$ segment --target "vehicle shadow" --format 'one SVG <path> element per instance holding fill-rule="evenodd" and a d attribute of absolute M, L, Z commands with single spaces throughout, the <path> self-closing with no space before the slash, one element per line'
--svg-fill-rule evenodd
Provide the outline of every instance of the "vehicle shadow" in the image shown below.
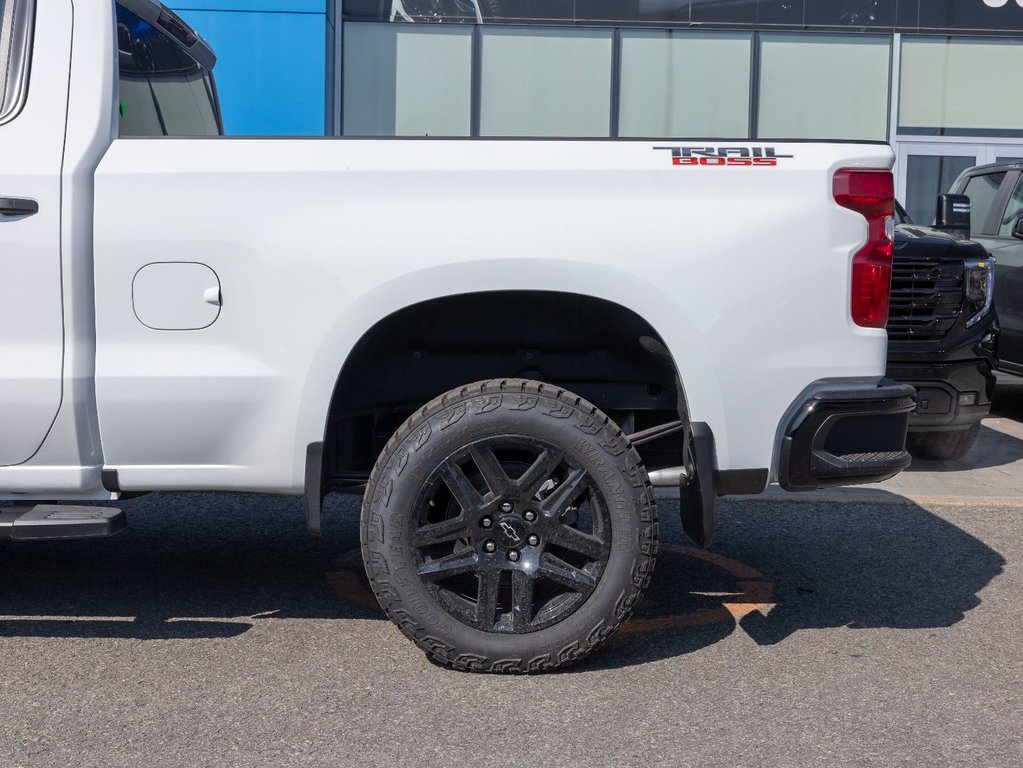
<path fill-rule="evenodd" d="M 982 601 L 977 594 L 1004 569 L 1006 559 L 981 541 L 921 507 L 891 493 L 891 502 L 847 503 L 822 511 L 821 505 L 722 499 L 715 548 L 721 564 L 673 553 L 659 558 L 654 580 L 639 617 L 673 616 L 648 632 L 619 634 L 606 651 L 579 665 L 578 671 L 628 666 L 680 655 L 706 646 L 740 629 L 761 646 L 777 644 L 799 631 L 818 628 L 889 629 L 939 628 L 954 625 Z M 664 538 L 680 540 L 677 503 L 659 502 Z M 703 621 L 687 627 L 686 614 L 701 613 Z M 745 571 L 727 563 L 741 564 Z"/>
<path fill-rule="evenodd" d="M 1005 558 L 979 540 L 915 504 L 891 494 L 891 503 L 847 504 L 823 512 L 819 504 L 722 499 L 716 547 L 710 553 L 692 546 L 680 531 L 677 501 L 660 500 L 662 547 L 653 581 L 634 617 L 602 652 L 570 670 L 581 671 L 636 665 L 698 651 L 720 641 L 740 628 L 761 645 L 777 644 L 799 630 L 833 627 L 910 629 L 952 626 L 981 601 L 978 592 L 1003 570 Z M 125 503 L 130 527 L 116 538 L 101 541 L 0 544 L 0 637 L 166 639 L 231 639 L 267 619 L 384 619 L 366 583 L 358 551 L 358 498 L 329 499 L 324 537 L 317 539 L 305 533 L 300 500 L 240 494 L 156 494 Z"/>
<path fill-rule="evenodd" d="M 224 494 L 154 494 L 120 504 L 128 513 L 129 528 L 111 539 L 87 541 L 0 543 L 0 637 L 60 637 L 127 638 L 142 640 L 228 638 L 243 634 L 258 621 L 273 618 L 384 618 L 380 612 L 338 598 L 326 577 L 339 551 L 358 547 L 358 514 L 339 514 L 338 502 L 329 503 L 330 522 L 322 538 L 311 537 L 305 530 L 301 498 Z"/>
<path fill-rule="evenodd" d="M 981 469 L 1007 466 L 1023 459 L 1023 440 L 1011 435 L 991 428 L 982 424 L 974 445 L 962 459 L 947 461 L 933 461 L 914 459 L 907 472 L 942 472 Z"/>

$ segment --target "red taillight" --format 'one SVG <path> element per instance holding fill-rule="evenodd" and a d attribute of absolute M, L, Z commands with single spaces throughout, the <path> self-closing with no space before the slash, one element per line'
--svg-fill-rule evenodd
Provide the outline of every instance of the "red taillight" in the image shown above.
<path fill-rule="evenodd" d="M 866 218 L 868 225 L 867 243 L 854 255 L 851 278 L 851 317 L 856 324 L 863 327 L 884 328 L 888 320 L 892 257 L 892 236 L 894 221 L 894 188 L 893 177 L 890 171 L 875 170 L 841 169 L 836 172 L 833 181 L 833 196 L 838 205 L 856 211 Z"/>

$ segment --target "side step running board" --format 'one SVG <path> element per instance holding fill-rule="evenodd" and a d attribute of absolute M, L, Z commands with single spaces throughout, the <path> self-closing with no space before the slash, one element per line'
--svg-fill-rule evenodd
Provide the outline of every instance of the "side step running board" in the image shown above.
<path fill-rule="evenodd" d="M 116 508 L 62 505 L 38 505 L 32 508 L 0 508 L 0 540 L 28 541 L 33 540 L 57 540 L 106 537 L 114 535 L 126 527 L 126 516 L 123 510 Z"/>

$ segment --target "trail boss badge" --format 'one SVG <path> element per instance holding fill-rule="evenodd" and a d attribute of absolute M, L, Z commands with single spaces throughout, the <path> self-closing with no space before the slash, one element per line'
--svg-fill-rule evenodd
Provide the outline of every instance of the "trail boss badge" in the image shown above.
<path fill-rule="evenodd" d="M 753 146 L 746 147 L 654 146 L 654 150 L 671 151 L 672 165 L 681 166 L 741 167 L 768 167 L 777 166 L 780 159 L 792 158 L 792 155 L 778 155 L 774 147 Z"/>

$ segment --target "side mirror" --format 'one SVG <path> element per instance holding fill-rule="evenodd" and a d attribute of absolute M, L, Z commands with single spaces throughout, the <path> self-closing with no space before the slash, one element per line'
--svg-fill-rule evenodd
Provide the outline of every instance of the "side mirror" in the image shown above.
<path fill-rule="evenodd" d="M 958 234 L 965 238 L 970 237 L 971 221 L 971 204 L 968 196 L 944 193 L 937 196 L 937 201 L 935 223 L 936 228 Z"/>
<path fill-rule="evenodd" d="M 1023 214 L 1019 214 L 1014 222 L 1011 234 L 1015 238 L 1023 240 Z"/>

